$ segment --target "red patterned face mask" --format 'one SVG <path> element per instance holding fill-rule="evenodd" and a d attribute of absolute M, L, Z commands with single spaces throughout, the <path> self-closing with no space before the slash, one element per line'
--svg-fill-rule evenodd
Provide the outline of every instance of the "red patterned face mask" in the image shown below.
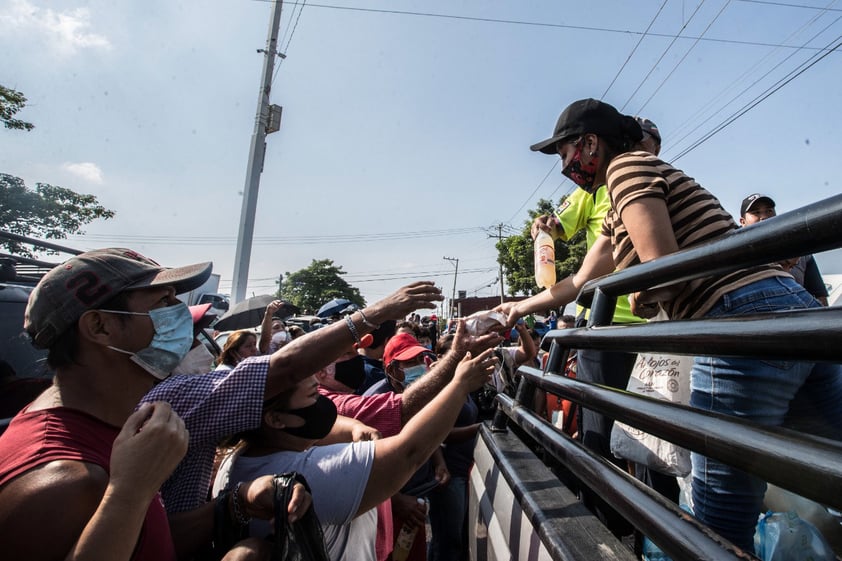
<path fill-rule="evenodd" d="M 578 145 L 573 156 L 568 164 L 562 169 L 562 173 L 581 188 L 590 194 L 594 192 L 595 175 L 599 162 L 598 157 L 594 156 L 590 164 L 583 166 L 581 159 L 582 144 Z"/>

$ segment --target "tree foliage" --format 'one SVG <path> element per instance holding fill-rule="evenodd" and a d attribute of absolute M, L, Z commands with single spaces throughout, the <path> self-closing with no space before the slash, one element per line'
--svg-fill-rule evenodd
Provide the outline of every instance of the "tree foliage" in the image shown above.
<path fill-rule="evenodd" d="M 536 208 L 528 211 L 528 217 L 520 233 L 503 239 L 497 243 L 498 261 L 503 267 L 509 294 L 513 296 L 520 294 L 533 295 L 543 290 L 536 285 L 534 275 L 534 247 L 530 231 L 533 220 L 536 216 L 551 214 L 556 206 L 549 200 L 540 198 Z M 557 279 L 561 279 L 577 271 L 587 251 L 585 234 L 583 230 L 567 241 L 555 240 L 555 259 Z M 560 199 L 559 204 L 565 200 L 566 196 Z"/>
<path fill-rule="evenodd" d="M 0 119 L 7 129 L 13 129 L 30 131 L 34 128 L 33 124 L 13 117 L 17 113 L 25 106 L 26 98 L 21 92 L 0 85 Z"/>
<path fill-rule="evenodd" d="M 20 235 L 46 239 L 64 239 L 70 234 L 82 234 L 81 227 L 96 219 L 108 219 L 114 217 L 114 212 L 101 206 L 94 195 L 80 194 L 65 188 L 37 182 L 34 191 L 28 189 L 22 179 L 11 175 L 0 173 L 0 223 L 5 230 Z M 7 240 L 0 240 L 0 246 L 15 254 L 32 257 L 32 251 L 18 242 Z"/>
<path fill-rule="evenodd" d="M 314 313 L 324 304 L 334 298 L 344 298 L 361 307 L 365 306 L 365 301 L 357 288 L 350 285 L 340 276 L 345 274 L 340 265 L 336 266 L 331 259 L 314 260 L 308 267 L 292 273 L 285 273 L 283 282 L 277 294 L 278 297 L 291 303 L 306 311 Z"/>

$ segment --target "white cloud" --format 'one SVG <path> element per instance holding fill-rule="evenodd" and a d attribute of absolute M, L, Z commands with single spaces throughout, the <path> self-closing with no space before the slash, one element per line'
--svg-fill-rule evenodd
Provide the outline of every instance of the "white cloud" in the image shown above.
<path fill-rule="evenodd" d="M 60 53 L 66 55 L 75 54 L 78 50 L 87 48 L 109 50 L 112 44 L 107 37 L 90 31 L 91 24 L 90 10 L 86 8 L 78 8 L 61 12 L 48 8 L 40 8 L 28 0 L 11 0 L 8 7 L 0 13 L 0 27 L 7 32 L 15 30 L 19 32 L 36 33 L 44 38 L 44 42 Z"/>
<path fill-rule="evenodd" d="M 62 168 L 66 171 L 82 179 L 95 184 L 103 184 L 103 174 L 101 169 L 94 163 L 90 162 L 72 163 L 63 163 Z"/>

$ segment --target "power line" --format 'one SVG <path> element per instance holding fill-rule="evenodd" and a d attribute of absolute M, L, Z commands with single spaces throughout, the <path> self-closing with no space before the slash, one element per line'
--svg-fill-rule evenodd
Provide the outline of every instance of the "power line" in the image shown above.
<path fill-rule="evenodd" d="M 804 9 L 821 10 L 824 8 L 813 6 L 790 3 L 777 2 L 766 0 L 735 0 L 739 2 L 761 4 Z M 842 12 L 842 9 L 838 8 L 830 9 L 828 10 L 833 11 Z"/>
<path fill-rule="evenodd" d="M 801 67 L 794 70 L 760 95 L 732 115 L 690 146 L 678 154 L 672 161 L 676 161 L 708 140 L 786 85 L 833 52 L 842 46 L 842 35 L 833 40 L 838 42 L 830 48 L 832 42 L 828 44 L 828 50 L 821 54 L 816 53 L 810 57 L 816 59 L 808 64 L 809 60 L 802 63 Z"/>
<path fill-rule="evenodd" d="M 448 236 L 454 236 L 484 233 L 484 228 L 478 226 L 436 230 L 395 232 L 389 233 L 354 234 L 344 234 L 340 237 L 333 235 L 302 235 L 280 236 L 254 236 L 254 245 L 310 245 L 328 243 L 332 244 L 365 243 Z M 142 243 L 153 245 L 178 243 L 184 245 L 220 245 L 233 243 L 237 240 L 233 236 L 195 235 L 186 236 L 168 235 L 132 235 L 110 234 L 88 234 L 81 236 L 69 236 L 76 241 L 91 240 L 100 241 Z"/>
<path fill-rule="evenodd" d="M 669 141 L 665 143 L 664 152 L 668 152 L 674 146 L 680 143 L 703 125 L 709 121 L 731 104 L 745 94 L 754 86 L 800 51 L 794 51 L 781 61 L 774 64 L 772 68 L 745 88 L 714 112 L 679 138 L 678 134 L 698 117 L 715 104 L 727 93 L 735 90 L 737 85 L 757 69 L 779 49 L 773 48 L 755 62 L 749 65 L 748 69 L 732 82 L 726 85 L 715 95 L 689 117 L 676 127 L 676 132 L 668 137 Z M 810 20 L 788 35 L 783 41 L 786 42 L 795 37 L 815 23 L 825 13 L 823 12 L 814 16 Z M 801 45 L 803 46 L 811 42 L 838 21 L 838 18 Z M 825 9 L 837 1 L 832 0 Z"/>
<path fill-rule="evenodd" d="M 684 22 L 677 35 L 673 36 L 673 40 L 669 43 L 660 56 L 640 82 L 636 89 L 632 93 L 620 109 L 621 113 L 624 110 L 658 66 L 663 59 L 680 37 L 680 35 L 693 19 L 706 0 L 702 0 L 696 7 L 689 19 Z"/>
<path fill-rule="evenodd" d="M 309 7 L 316 8 L 373 13 L 459 20 L 486 23 L 492 23 L 578 30 L 630 35 L 642 35 L 641 31 L 555 23 L 466 16 L 425 12 L 380 9 L 307 3 Z M 745 45 L 790 48 L 794 48 L 786 45 L 773 44 L 764 42 L 739 40 L 735 39 L 688 36 L 679 36 L 666 33 L 655 33 L 649 33 L 649 36 L 667 38 L 698 39 L 707 42 Z M 256 0 L 254 1 L 271 2 L 275 0 Z M 809 6 L 795 6 L 805 8 Z M 287 2 L 294 5 L 298 3 Z"/>
<path fill-rule="evenodd" d="M 664 85 L 699 43 L 701 39 L 694 41 L 694 42 L 672 69 L 641 106 L 636 113 L 638 115 L 642 114 L 643 111 L 650 101 L 654 98 Z M 725 10 L 730 4 L 732 0 L 728 0 L 706 27 L 702 33 L 702 37 L 707 33 L 712 26 L 719 18 Z"/>
<path fill-rule="evenodd" d="M 605 99 L 608 92 L 614 84 L 640 45 L 666 5 L 668 0 L 664 0 L 664 1 L 646 28 L 622 65 L 602 95 L 600 99 Z"/>

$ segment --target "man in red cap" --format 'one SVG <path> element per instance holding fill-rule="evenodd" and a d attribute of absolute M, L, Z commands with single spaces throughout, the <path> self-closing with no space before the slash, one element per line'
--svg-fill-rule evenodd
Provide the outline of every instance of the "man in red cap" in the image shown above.
<path fill-rule="evenodd" d="M 466 336 L 458 344 L 459 351 L 446 359 L 439 361 L 422 377 L 401 393 L 393 392 L 391 388 L 374 393 L 374 385 L 362 396 L 353 394 L 357 383 L 362 383 L 364 374 L 360 373 L 358 382 L 345 375 L 337 380 L 336 369 L 326 368 L 316 374 L 320 393 L 330 398 L 337 407 L 338 414 L 355 418 L 367 425 L 378 429 L 384 438 L 398 434 L 403 426 L 441 391 L 451 380 L 459 361 L 469 349 L 475 356 L 487 347 L 498 345 L 502 338 L 494 332 L 476 337 Z M 383 363 L 388 375 L 388 371 L 396 372 L 401 362 L 396 357 L 405 358 L 413 354 L 413 360 L 430 350 L 422 346 L 411 334 L 401 333 L 390 338 L 384 350 Z M 392 551 L 394 540 L 394 531 L 391 502 L 387 501 L 378 506 L 378 524 L 376 550 L 378 561 L 384 561 Z M 348 354 L 340 360 L 354 355 L 350 348 Z M 402 372 L 390 375 L 403 376 Z"/>

